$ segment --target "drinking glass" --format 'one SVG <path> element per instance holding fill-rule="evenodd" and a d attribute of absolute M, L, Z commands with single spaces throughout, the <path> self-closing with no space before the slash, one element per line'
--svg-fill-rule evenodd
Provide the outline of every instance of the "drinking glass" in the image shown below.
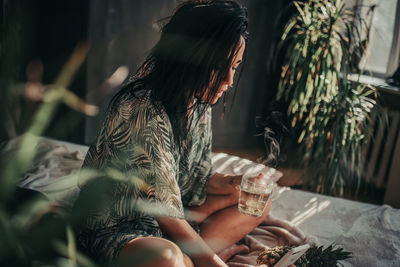
<path fill-rule="evenodd" d="M 274 186 L 274 182 L 266 175 L 260 175 L 252 173 L 247 173 L 243 175 L 241 183 L 238 207 L 239 211 L 249 215 L 258 217 L 262 215 L 265 209 L 268 200 L 271 196 L 273 191 Z"/>

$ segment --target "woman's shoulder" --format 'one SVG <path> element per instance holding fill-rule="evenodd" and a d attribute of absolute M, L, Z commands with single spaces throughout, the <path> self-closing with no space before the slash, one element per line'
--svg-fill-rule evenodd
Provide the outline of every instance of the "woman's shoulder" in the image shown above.
<path fill-rule="evenodd" d="M 125 89 L 120 91 L 116 96 L 109 107 L 108 116 L 123 123 L 133 125 L 138 130 L 146 128 L 150 122 L 159 121 L 165 121 L 169 119 L 162 105 L 154 101 L 151 96 L 151 89 L 129 90 Z"/>

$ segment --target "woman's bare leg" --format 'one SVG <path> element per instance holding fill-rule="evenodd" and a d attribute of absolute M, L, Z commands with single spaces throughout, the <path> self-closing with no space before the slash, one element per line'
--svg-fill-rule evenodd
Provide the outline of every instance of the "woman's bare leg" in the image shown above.
<path fill-rule="evenodd" d="M 235 191 L 235 193 L 227 195 L 207 195 L 206 201 L 203 205 L 199 206 L 188 207 L 186 213 L 187 218 L 199 224 L 212 214 L 216 212 L 224 209 L 231 206 L 237 205 L 238 201 L 239 193 Z"/>
<path fill-rule="evenodd" d="M 189 208 L 189 215 L 195 215 L 198 220 L 195 220 L 200 224 L 201 236 L 214 252 L 225 254 L 227 260 L 231 256 L 232 252 L 225 250 L 237 242 L 261 223 L 269 212 L 271 205 L 270 199 L 262 216 L 256 217 L 244 214 L 239 212 L 237 207 L 238 197 L 238 193 L 234 193 L 229 195 L 211 195 L 207 196 L 207 200 L 202 206 Z M 138 266 L 142 267 L 153 266 L 166 266 L 193 267 L 193 263 L 190 258 L 181 251 L 177 245 L 170 241 L 162 238 L 152 237 L 136 238 L 129 243 L 121 250 L 119 261 L 119 266 Z M 241 246 L 232 248 L 234 254 L 246 251 L 246 248 Z"/>
<path fill-rule="evenodd" d="M 212 248 L 214 252 L 218 253 L 224 249 L 234 244 L 241 239 L 247 234 L 253 230 L 263 221 L 270 211 L 271 205 L 271 200 L 268 200 L 266 209 L 261 217 L 256 217 L 244 214 L 238 211 L 237 200 L 235 204 L 215 212 L 205 219 L 200 225 L 200 234 L 207 244 Z"/>
<path fill-rule="evenodd" d="M 194 266 L 190 258 L 182 252 L 178 246 L 172 242 L 166 239 L 155 237 L 144 237 L 142 238 L 137 238 L 127 243 L 121 251 L 118 259 L 117 266 L 126 267 L 130 266 L 141 267 L 192 267 Z"/>

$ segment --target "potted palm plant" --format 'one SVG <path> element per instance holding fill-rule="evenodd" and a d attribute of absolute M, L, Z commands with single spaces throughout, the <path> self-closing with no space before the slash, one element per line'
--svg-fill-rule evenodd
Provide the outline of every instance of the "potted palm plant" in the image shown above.
<path fill-rule="evenodd" d="M 315 0 L 293 1 L 294 11 L 285 26 L 279 45 L 280 49 L 284 47 L 285 51 L 277 95 L 277 99 L 286 103 L 288 113 L 293 127 L 297 127 L 301 129 L 298 136 L 298 141 L 303 157 L 302 164 L 311 180 L 309 184 L 311 190 L 321 193 L 342 196 L 346 186 L 358 190 L 361 176 L 360 169 L 361 149 L 367 127 L 368 115 L 376 103 L 372 97 L 375 90 L 365 85 L 349 81 L 348 76 L 354 69 L 355 63 L 365 48 L 368 29 L 366 22 L 358 16 L 354 9 L 345 8 L 344 0 Z"/>

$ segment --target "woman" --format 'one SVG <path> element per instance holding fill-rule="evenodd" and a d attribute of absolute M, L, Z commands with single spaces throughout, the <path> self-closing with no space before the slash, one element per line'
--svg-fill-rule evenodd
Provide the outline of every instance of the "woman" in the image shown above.
<path fill-rule="evenodd" d="M 256 218 L 237 212 L 238 188 L 241 177 L 212 173 L 211 158 L 211 106 L 217 102 L 233 83 L 235 71 L 243 60 L 246 44 L 247 14 L 245 9 L 232 0 L 220 1 L 187 1 L 180 5 L 163 29 L 160 39 L 134 77 L 117 94 L 110 103 L 106 118 L 95 145 L 91 146 L 84 162 L 84 167 L 97 169 L 105 173 L 119 173 L 119 180 L 106 179 L 106 193 L 96 199 L 102 203 L 89 211 L 78 237 L 82 248 L 101 262 L 117 262 L 123 266 L 227 266 L 224 262 L 233 254 L 248 249 L 244 245 L 236 246 L 237 242 L 258 225 L 269 211 L 269 205 L 263 216 Z M 101 183 L 97 180 L 82 187 L 82 194 Z"/>

